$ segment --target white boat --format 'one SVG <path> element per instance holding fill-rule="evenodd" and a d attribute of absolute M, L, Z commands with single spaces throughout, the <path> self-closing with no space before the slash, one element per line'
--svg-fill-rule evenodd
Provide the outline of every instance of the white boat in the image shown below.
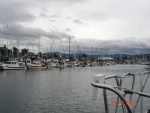
<path fill-rule="evenodd" d="M 145 69 L 148 71 L 150 70 L 150 61 L 148 60 L 146 61 L 145 61 L 144 65 L 146 65 Z"/>
<path fill-rule="evenodd" d="M 79 66 L 83 67 L 87 67 L 91 66 L 90 62 L 86 61 L 82 61 L 84 62 L 80 62 Z"/>
<path fill-rule="evenodd" d="M 145 69 L 145 70 L 149 71 L 150 70 L 150 66 L 146 66 Z"/>
<path fill-rule="evenodd" d="M 92 66 L 98 66 L 98 63 L 95 61 L 93 61 L 89 64 Z"/>
<path fill-rule="evenodd" d="M 29 58 L 26 62 L 27 68 L 30 68 L 28 69 L 33 68 L 47 68 L 47 64 L 38 60 L 36 60 L 32 62 L 31 61 Z"/>
<path fill-rule="evenodd" d="M 79 67 L 80 63 L 78 62 L 73 62 L 73 66 L 78 67 Z"/>
<path fill-rule="evenodd" d="M 27 69 L 24 63 L 23 62 L 13 61 L 7 61 L 1 64 L 0 65 L 0 69 L 3 70 L 20 70 Z"/>
<path fill-rule="evenodd" d="M 64 64 L 64 67 L 72 67 L 73 65 L 72 61 L 71 63 L 69 59 L 65 59 L 63 60 Z"/>
<path fill-rule="evenodd" d="M 150 66 L 150 61 L 148 59 L 145 63 L 145 65 L 146 65 Z"/>
<path fill-rule="evenodd" d="M 59 60 L 52 60 L 48 63 L 48 67 L 51 68 L 55 68 L 59 66 Z"/>
<path fill-rule="evenodd" d="M 104 66 L 113 65 L 115 64 L 115 62 L 114 58 L 108 57 L 100 57 L 102 58 L 98 58 L 98 62 L 100 66 Z M 120 64 L 122 64 L 121 62 Z"/>

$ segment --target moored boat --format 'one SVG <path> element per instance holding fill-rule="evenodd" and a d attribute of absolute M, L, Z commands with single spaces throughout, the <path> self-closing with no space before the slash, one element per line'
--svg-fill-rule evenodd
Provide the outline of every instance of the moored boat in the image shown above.
<path fill-rule="evenodd" d="M 28 69 L 33 68 L 47 68 L 47 66 L 46 62 L 42 62 L 37 60 L 32 62 L 30 61 L 32 60 L 27 60 L 26 62 L 27 68 L 30 68 Z"/>
<path fill-rule="evenodd" d="M 148 59 L 145 63 L 146 67 L 144 68 L 149 71 L 150 69 L 150 61 Z"/>
<path fill-rule="evenodd" d="M 20 70 L 27 69 L 27 68 L 23 62 L 15 61 L 7 61 L 1 64 L 0 65 L 0 69 L 3 70 Z"/>

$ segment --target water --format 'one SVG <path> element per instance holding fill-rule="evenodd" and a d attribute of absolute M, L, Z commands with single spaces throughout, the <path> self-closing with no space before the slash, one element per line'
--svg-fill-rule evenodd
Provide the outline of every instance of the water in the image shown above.
<path fill-rule="evenodd" d="M 20 70 L 14 70 L 0 71 L 0 113 L 99 113 L 104 113 L 104 108 L 103 99 L 99 99 L 95 101 L 92 98 L 92 85 L 91 87 L 92 76 L 96 74 L 102 73 L 110 75 L 115 74 L 121 75 L 127 73 L 140 73 L 144 70 L 144 66 L 140 65 L 112 65 L 114 66 L 94 67 L 81 67 L 57 69 L 42 69 Z M 149 103 L 150 99 L 144 98 L 144 110 L 150 107 Z M 150 78 L 145 91 L 150 94 L 149 86 L 150 88 Z M 111 104 L 112 99 L 117 99 L 110 95 L 110 99 L 109 104 L 114 111 L 114 107 Z M 136 113 L 140 110 L 138 106 L 138 110 Z M 138 88 L 139 84 L 136 83 Z M 111 80 L 110 84 L 113 84 Z"/>

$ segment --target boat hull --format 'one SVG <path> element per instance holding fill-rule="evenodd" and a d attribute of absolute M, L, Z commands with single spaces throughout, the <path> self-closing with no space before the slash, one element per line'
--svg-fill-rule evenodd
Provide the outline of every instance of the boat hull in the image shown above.
<path fill-rule="evenodd" d="M 27 68 L 31 69 L 34 68 L 47 68 L 47 66 L 43 66 L 39 65 L 40 66 L 36 65 L 27 65 Z"/>
<path fill-rule="evenodd" d="M 24 70 L 28 68 L 25 67 L 17 67 L 5 66 L 0 66 L 0 69 L 3 70 Z"/>

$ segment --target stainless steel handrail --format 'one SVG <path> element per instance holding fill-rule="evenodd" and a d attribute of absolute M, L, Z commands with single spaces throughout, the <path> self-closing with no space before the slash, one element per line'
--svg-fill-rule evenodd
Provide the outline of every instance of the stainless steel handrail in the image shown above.
<path fill-rule="evenodd" d="M 112 91 L 113 92 L 119 96 L 119 97 L 124 103 L 128 111 L 128 113 L 133 113 L 131 108 L 130 105 L 129 106 L 126 102 L 126 99 L 121 91 L 120 91 L 113 87 L 109 85 L 96 83 L 94 82 L 93 82 L 90 84 L 94 87 L 100 88 Z"/>
<path fill-rule="evenodd" d="M 138 75 L 140 75 L 140 90 L 141 92 L 139 93 L 142 93 L 145 87 L 147 82 L 150 75 L 150 71 L 145 71 L 147 72 L 141 72 L 143 73 Z M 136 104 L 133 109 L 133 113 L 134 112 L 136 108 L 139 101 L 140 99 L 141 105 L 141 113 L 143 113 L 143 97 L 140 97 L 143 95 L 139 95 L 138 99 L 137 100 Z M 144 76 L 147 75 L 147 77 L 144 83 L 143 85 L 143 76 Z"/>
<path fill-rule="evenodd" d="M 115 113 L 117 113 L 118 107 L 119 105 L 120 107 L 119 100 L 120 98 L 124 103 L 125 104 L 121 104 L 123 112 L 124 113 L 125 113 L 127 109 L 128 111 L 128 113 L 134 113 L 139 100 L 141 101 L 141 113 L 143 113 L 143 100 L 139 97 L 146 97 L 150 98 L 150 94 L 143 93 L 143 91 L 145 87 L 147 82 L 150 75 L 150 71 L 145 71 L 147 72 L 144 72 L 140 74 L 136 74 L 128 73 L 121 76 L 115 75 L 105 76 L 105 82 L 101 84 L 102 83 L 91 82 L 93 83 L 91 83 L 93 87 L 101 88 L 103 89 L 103 93 L 105 106 L 105 112 L 108 113 L 109 113 L 108 103 L 107 99 L 107 95 L 106 90 L 109 90 L 113 92 L 118 95 L 116 106 Z M 133 109 L 130 105 L 129 105 L 125 102 L 127 102 L 126 99 L 126 94 L 130 94 L 130 100 L 132 100 L 132 95 L 134 94 L 138 94 L 139 96 L 135 105 Z M 131 76 L 132 78 L 132 84 L 131 89 L 124 88 L 123 89 L 122 84 L 124 80 L 124 78 L 127 76 Z M 140 91 L 142 92 L 138 92 L 134 91 L 135 77 L 135 75 L 140 75 Z M 114 78 L 115 78 L 116 82 L 116 86 L 114 87 L 113 87 L 110 85 L 105 84 L 106 80 L 110 79 Z M 147 75 L 147 77 L 145 81 L 144 82 L 143 84 L 143 76 L 144 76 Z M 120 90 L 124 89 L 124 93 Z M 126 106 L 126 110 L 125 108 Z"/>

